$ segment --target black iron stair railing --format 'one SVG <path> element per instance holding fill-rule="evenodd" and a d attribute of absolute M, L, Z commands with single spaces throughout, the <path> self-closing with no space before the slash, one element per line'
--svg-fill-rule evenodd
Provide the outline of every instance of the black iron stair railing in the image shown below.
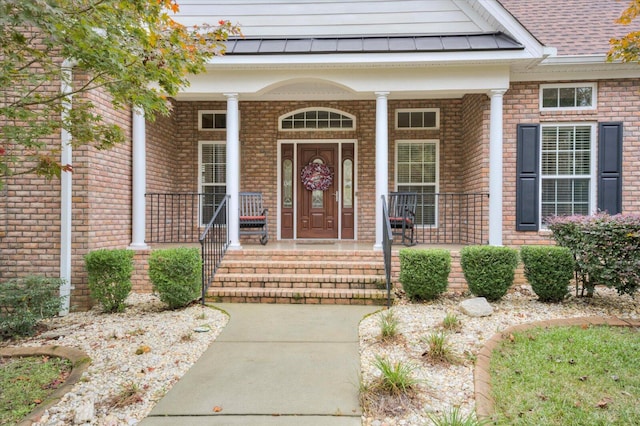
<path fill-rule="evenodd" d="M 387 308 L 391 308 L 391 279 L 392 257 L 392 247 L 393 239 L 392 232 L 386 200 L 384 194 L 381 197 L 383 216 L 382 224 L 383 248 L 383 252 L 385 273 L 387 296 Z"/>
<path fill-rule="evenodd" d="M 204 304 L 206 293 L 225 254 L 229 245 L 229 231 L 227 221 L 229 215 L 228 200 L 230 195 L 226 195 L 215 211 L 213 216 L 200 236 L 199 241 L 201 245 L 202 267 L 202 304 Z"/>

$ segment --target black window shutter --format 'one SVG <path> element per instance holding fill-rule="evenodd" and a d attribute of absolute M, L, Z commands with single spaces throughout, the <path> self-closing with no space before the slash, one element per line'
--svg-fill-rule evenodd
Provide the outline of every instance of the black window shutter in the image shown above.
<path fill-rule="evenodd" d="M 599 123 L 599 130 L 598 161 L 598 210 L 612 214 L 617 214 L 622 212 L 622 158 L 623 124 L 619 122 L 614 123 Z"/>
<path fill-rule="evenodd" d="M 537 231 L 539 226 L 539 161 L 540 151 L 539 147 L 540 141 L 539 128 L 539 124 L 519 124 L 517 127 L 517 153 L 516 176 L 516 231 Z"/>

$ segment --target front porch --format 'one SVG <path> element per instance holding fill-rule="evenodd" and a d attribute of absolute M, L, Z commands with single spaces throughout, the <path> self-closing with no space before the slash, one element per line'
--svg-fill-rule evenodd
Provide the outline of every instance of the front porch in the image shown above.
<path fill-rule="evenodd" d="M 488 243 L 488 223 L 489 195 L 485 193 L 437 193 L 419 195 L 415 215 L 415 236 L 419 245 L 480 245 Z M 146 193 L 146 244 L 168 243 L 196 243 L 222 199 L 218 194 L 182 192 L 184 193 Z M 371 250 L 374 242 L 367 238 L 316 239 L 294 238 L 283 238 L 279 229 L 280 224 L 274 215 L 269 214 L 270 241 L 267 248 L 272 248 L 276 245 L 283 245 L 288 249 L 292 247 L 341 243 L 344 247 L 350 244 Z M 257 242 L 256 237 L 242 236 L 240 240 L 243 247 Z M 365 212 L 366 216 L 374 217 L 375 211 Z M 400 244 L 400 239 L 396 238 L 395 244 Z"/>
<path fill-rule="evenodd" d="M 473 82 L 460 75 L 448 76 L 438 69 L 376 70 L 377 77 L 363 86 L 360 81 L 341 82 L 343 75 L 301 76 L 260 76 L 262 87 L 236 92 L 219 91 L 215 85 L 194 94 L 185 93 L 172 100 L 172 116 L 149 123 L 134 121 L 134 157 L 144 150 L 140 168 L 134 164 L 132 247 L 145 247 L 151 243 L 195 243 L 220 204 L 227 203 L 216 231 L 227 235 L 204 251 L 206 281 L 216 271 L 208 295 L 245 301 L 308 300 L 311 304 L 327 299 L 327 292 L 351 292 L 349 296 L 328 297 L 338 303 L 375 299 L 387 277 L 383 253 L 385 220 L 381 200 L 392 192 L 416 192 L 418 199 L 412 226 L 417 248 L 440 245 L 502 244 L 502 97 L 509 83 L 504 69 L 488 68 L 474 71 Z M 268 214 L 268 246 L 253 250 L 258 238 L 240 233 L 240 192 L 259 192 Z M 466 287 L 454 256 L 451 289 L 456 292 Z M 398 247 L 394 245 L 390 281 L 397 287 L 399 274 Z M 342 244 L 356 244 L 359 248 L 346 254 Z M 346 256 L 366 264 L 342 264 Z M 317 262 L 320 268 L 305 268 L 305 262 Z M 396 90 L 375 90 L 379 84 Z M 350 275 L 331 271 L 361 271 Z M 253 261 L 261 265 L 249 272 Z M 433 81 L 443 83 L 434 91 Z M 330 247 L 312 243 L 331 242 Z"/>
<path fill-rule="evenodd" d="M 372 241 L 360 241 L 352 239 L 272 239 L 266 245 L 260 244 L 259 236 L 242 236 L 240 247 L 231 247 L 229 235 L 229 217 L 228 196 L 222 198 L 219 205 L 215 205 L 215 197 L 210 194 L 188 193 L 154 194 L 147 194 L 147 242 L 152 248 L 176 245 L 195 244 L 200 240 L 203 263 L 203 297 L 224 302 L 339 304 L 386 304 L 394 289 L 399 287 L 400 262 L 398 252 L 402 248 L 400 236 L 395 237 L 395 244 L 388 248 L 375 249 Z M 434 226 L 416 225 L 415 240 L 419 243 L 412 248 L 443 247 L 452 252 L 452 271 L 450 277 L 450 292 L 465 291 L 466 286 L 459 264 L 460 248 L 464 245 L 486 243 L 487 194 L 432 194 L 427 197 L 421 196 L 415 218 L 417 225 L 433 218 Z M 385 250 L 390 250 L 391 262 L 385 266 Z M 204 220 L 208 220 L 208 227 L 200 226 Z"/>

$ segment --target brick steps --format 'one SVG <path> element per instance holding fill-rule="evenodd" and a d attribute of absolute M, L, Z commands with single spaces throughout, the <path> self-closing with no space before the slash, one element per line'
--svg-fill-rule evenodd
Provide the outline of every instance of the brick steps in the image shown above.
<path fill-rule="evenodd" d="M 385 288 L 384 267 L 381 253 L 368 250 L 280 250 L 245 249 L 236 251 L 227 252 L 207 293 L 208 298 L 224 302 L 271 303 L 349 304 L 385 304 L 387 297 Z"/>
<path fill-rule="evenodd" d="M 369 250 L 328 250 L 324 249 L 320 250 L 305 249 L 301 250 L 293 250 L 277 249 L 273 250 L 263 249 L 244 249 L 240 250 L 228 251 L 225 256 L 225 261 L 237 260 L 241 260 L 245 261 L 250 260 L 289 261 L 320 261 L 324 262 L 328 260 L 334 261 L 357 258 L 358 261 L 369 261 L 382 262 L 382 253 L 377 251 Z"/>
<path fill-rule="evenodd" d="M 228 288 L 210 287 L 207 293 L 207 298 L 216 302 L 249 303 L 278 303 L 325 304 L 358 305 L 385 305 L 387 298 L 385 290 L 359 290 L 298 288 L 294 289 L 279 288 L 275 289 L 251 288 Z"/>
<path fill-rule="evenodd" d="M 288 274 L 272 273 L 262 274 L 247 273 L 243 274 L 222 274 L 216 277 L 213 283 L 219 283 L 226 287 L 244 287 L 267 288 L 300 288 L 304 287 L 313 288 L 339 288 L 346 289 L 351 288 L 364 289 L 378 289 L 385 284 L 383 279 L 381 282 L 381 277 L 368 275 L 357 275 L 335 274 L 328 275 L 300 274 Z"/>
<path fill-rule="evenodd" d="M 229 260 L 221 265 L 218 270 L 218 274 L 300 274 L 315 275 L 340 274 L 363 275 L 367 276 L 384 275 L 384 265 L 379 261 L 361 261 L 357 262 L 349 261 L 331 261 L 330 266 L 326 260 L 302 261 L 244 260 Z"/>

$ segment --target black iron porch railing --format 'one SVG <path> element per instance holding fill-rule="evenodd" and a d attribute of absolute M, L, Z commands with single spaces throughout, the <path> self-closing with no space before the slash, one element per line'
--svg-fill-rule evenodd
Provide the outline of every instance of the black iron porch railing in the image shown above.
<path fill-rule="evenodd" d="M 471 245 L 488 244 L 488 193 L 419 193 L 415 217 L 415 234 L 418 244 L 448 244 Z M 209 222 L 225 194 L 201 193 L 147 193 L 147 220 L 146 243 L 194 243 L 198 241 L 202 229 Z"/>
<path fill-rule="evenodd" d="M 198 193 L 186 192 L 182 193 L 149 193 L 145 194 L 147 216 L 146 243 L 194 243 L 198 241 L 202 229 L 211 219 L 224 194 Z"/>
<path fill-rule="evenodd" d="M 204 305 L 206 293 L 223 258 L 229 245 L 229 235 L 227 223 L 227 218 L 229 217 L 228 204 L 229 195 L 225 196 L 215 211 L 211 219 L 200 236 L 199 241 L 201 245 L 202 267 L 202 302 Z"/>
<path fill-rule="evenodd" d="M 392 230 L 389 218 L 387 203 L 384 194 L 381 198 L 383 214 L 382 226 L 383 246 L 383 253 L 385 273 L 387 296 L 387 308 L 391 308 L 391 280 L 392 258 L 392 247 L 393 239 Z"/>
<path fill-rule="evenodd" d="M 423 244 L 446 244 L 479 245 L 488 243 L 488 209 L 489 193 L 437 193 L 431 194 L 423 193 L 418 195 L 415 219 L 415 230 L 418 243 Z"/>

